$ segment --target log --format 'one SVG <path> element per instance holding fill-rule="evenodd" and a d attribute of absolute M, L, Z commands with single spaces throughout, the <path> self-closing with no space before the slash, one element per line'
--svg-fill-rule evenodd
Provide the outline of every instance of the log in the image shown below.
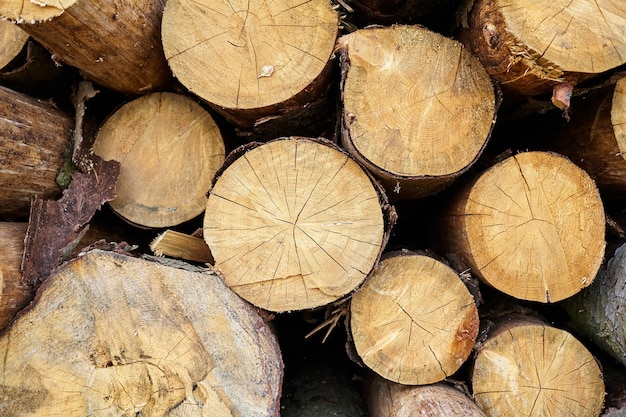
<path fill-rule="evenodd" d="M 497 105 L 493 84 L 478 60 L 473 57 L 457 42 L 418 26 L 395 26 L 391 27 L 363 29 L 342 37 L 338 42 L 342 71 L 342 145 L 348 150 L 381 181 L 391 199 L 412 199 L 424 197 L 438 192 L 467 170 L 479 157 L 487 142 L 494 122 Z"/>
<path fill-rule="evenodd" d="M 152 93 L 129 102 L 111 115 L 99 129 L 92 150 L 104 159 L 120 161 L 120 174 L 117 184 L 117 196 L 110 204 L 111 208 L 124 219 L 136 225 L 153 228 L 174 226 L 200 215 L 206 207 L 206 193 L 217 170 L 223 164 L 225 149 L 221 134 L 211 115 L 190 97 L 172 93 Z"/>
<path fill-rule="evenodd" d="M 205 100 L 245 134 L 251 135 L 258 131 L 276 137 L 290 134 L 290 130 L 300 130 L 302 125 L 316 125 L 316 118 L 310 114 L 317 111 L 333 109 L 335 104 L 326 102 L 324 98 L 331 84 L 332 66 L 331 58 L 338 30 L 338 15 L 326 0 L 268 2 L 259 0 L 232 2 L 172 0 L 167 2 L 163 17 L 163 46 L 169 65 L 177 79 L 191 92 Z"/>
<path fill-rule="evenodd" d="M 552 148 L 565 155 L 582 168 L 594 179 L 604 198 L 615 200 L 623 200 L 626 195 L 626 78 L 622 78 L 614 84 L 575 99 L 570 113 L 571 121 L 562 129 L 548 143 Z"/>
<path fill-rule="evenodd" d="M 146 416 L 278 416 L 282 371 L 282 362 L 275 336 L 256 311 L 225 287 L 219 278 L 205 270 L 182 269 L 111 252 L 92 251 L 58 269 L 42 286 L 33 304 L 0 336 L 0 353 L 3 359 L 0 377 L 0 413 L 4 416 L 83 416 L 87 415 Z"/>
<path fill-rule="evenodd" d="M 215 259 L 215 269 L 231 289 L 256 306 L 275 312 L 309 309 L 328 304 L 348 294 L 361 284 L 377 261 L 387 240 L 389 208 L 383 196 L 363 169 L 345 153 L 326 141 L 300 137 L 289 137 L 272 141 L 260 146 L 241 147 L 229 157 L 209 194 L 204 220 L 204 237 Z"/>
<path fill-rule="evenodd" d="M 626 39 L 623 35 L 626 28 L 626 9 L 620 4 L 604 1 L 584 0 L 566 3 L 547 0 L 539 0 L 529 3 L 523 0 L 476 0 L 469 12 L 460 37 L 466 45 L 480 60 L 489 74 L 501 83 L 505 96 L 533 96 L 550 93 L 556 85 L 565 82 L 575 85 L 582 81 L 626 63 Z"/>
<path fill-rule="evenodd" d="M 24 240 L 26 235 L 27 223 L 19 222 L 0 222 L 0 331 L 6 327 L 19 311 L 27 305 L 32 299 L 34 295 L 34 288 L 23 282 L 20 267 L 24 250 Z"/>
<path fill-rule="evenodd" d="M 472 351 L 479 327 L 478 310 L 473 298 L 456 272 L 446 265 L 429 256 L 410 252 L 400 252 L 386 255 L 360 290 L 353 295 L 350 302 L 350 332 L 356 352 L 365 365 L 388 380 L 407 385 L 423 385 L 441 381 L 457 371 Z"/>
<path fill-rule="evenodd" d="M 214 262 L 211 252 L 203 238 L 186 234 L 169 229 L 158 235 L 150 244 L 150 248 L 156 256 L 167 256 L 190 261 L 213 264 Z"/>
<path fill-rule="evenodd" d="M 80 69 L 89 79 L 103 86 L 125 94 L 138 95 L 167 87 L 171 83 L 172 78 L 163 53 L 160 34 L 160 27 L 163 8 L 163 1 L 142 0 L 122 1 L 70 0 L 62 3 L 57 1 L 41 2 L 24 2 L 20 0 L 10 0 L 0 3 L 0 16 L 18 23 L 21 28 L 49 50 L 57 60 Z"/>
<path fill-rule="evenodd" d="M 436 417 L 486 417 L 485 413 L 476 405 L 472 399 L 458 389 L 445 382 L 441 382 L 429 385 L 413 386 L 398 384 L 387 380 L 375 374 L 369 374 L 365 379 L 365 395 L 369 412 L 371 417 L 411 417 L 415 416 Z"/>
<path fill-rule="evenodd" d="M 73 119 L 50 103 L 44 102 L 0 86 L 0 167 L 0 217 L 11 220 L 18 220 L 28 215 L 31 199 L 36 196 L 43 198 L 57 198 L 62 190 L 56 182 L 57 175 L 64 165 L 65 159 L 71 156 L 71 141 L 74 124 Z"/>
<path fill-rule="evenodd" d="M 546 303 L 559 301 L 568 298 L 591 284 L 602 263 L 605 246 L 605 217 L 602 201 L 594 183 L 588 175 L 565 157 L 554 153 L 537 151 L 517 154 L 501 161 L 471 180 L 445 203 L 436 238 L 442 253 L 455 253 L 485 283 L 515 298 Z"/>
<path fill-rule="evenodd" d="M 602 409 L 604 397 L 604 384 L 601 370 L 595 359 L 583 344 L 566 331 L 550 326 L 533 319 L 510 316 L 497 324 L 490 330 L 487 339 L 477 350 L 472 373 L 472 387 L 475 400 L 488 416 L 537 416 L 544 415 L 559 416 L 570 415 L 580 417 L 598 417 Z"/>
<path fill-rule="evenodd" d="M 578 333 L 589 339 L 608 353 L 620 363 L 626 367 L 626 318 L 623 313 L 626 308 L 626 245 L 621 245 L 615 252 L 597 276 L 593 284 L 575 296 L 567 300 L 563 304 L 571 319 L 571 327 Z"/>
<path fill-rule="evenodd" d="M 2 70 L 12 62 L 24 48 L 29 37 L 29 35 L 13 23 L 8 21 L 4 21 L 0 20 L 0 70 Z"/>

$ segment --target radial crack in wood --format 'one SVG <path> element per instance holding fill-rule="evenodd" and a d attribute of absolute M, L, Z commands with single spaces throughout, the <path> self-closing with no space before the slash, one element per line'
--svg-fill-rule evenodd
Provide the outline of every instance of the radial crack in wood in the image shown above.
<path fill-rule="evenodd" d="M 385 241 L 385 221 L 378 193 L 371 180 L 361 167 L 347 155 L 328 143 L 304 138 L 283 138 L 249 150 L 239 157 L 221 173 L 209 195 L 204 222 L 204 237 L 215 258 L 215 267 L 229 286 L 245 299 L 262 308 L 274 311 L 285 311 L 311 308 L 327 304 L 349 293 L 361 284 L 377 260 Z"/>
<path fill-rule="evenodd" d="M 278 416 L 282 374 L 282 361 L 275 336 L 255 310 L 229 290 L 215 275 L 205 270 L 177 268 L 110 252 L 92 251 L 63 266 L 41 286 L 34 303 L 0 336 L 0 356 L 2 360 L 0 376 L 0 413 L 4 416 L 83 416 L 91 414 L 125 416 L 184 416 L 257 417 Z"/>

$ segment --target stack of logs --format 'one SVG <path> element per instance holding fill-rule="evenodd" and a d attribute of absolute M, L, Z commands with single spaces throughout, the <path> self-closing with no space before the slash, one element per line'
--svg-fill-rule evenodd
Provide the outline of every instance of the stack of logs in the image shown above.
<path fill-rule="evenodd" d="M 0 87 L 0 405 L 2 416 L 329 416 L 529 416 L 607 416 L 626 411 L 626 402 L 612 378 L 626 367 L 626 246 L 622 246 L 626 173 L 626 9 L 619 2 L 539 0 L 411 1 L 187 0 L 67 1 L 0 1 Z M 319 395 L 299 395 L 294 340 L 312 330 L 347 346 L 332 358 L 342 366 L 314 365 L 305 380 Z M 335 377 L 343 368 L 359 377 L 357 396 L 350 378 Z M 298 345 L 322 351 L 328 347 L 311 337 Z M 320 389 L 328 380 L 340 385 L 330 390 Z"/>

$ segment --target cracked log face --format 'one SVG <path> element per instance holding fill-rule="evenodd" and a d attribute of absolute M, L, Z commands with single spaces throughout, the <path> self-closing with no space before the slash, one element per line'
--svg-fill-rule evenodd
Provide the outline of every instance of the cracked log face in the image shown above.
<path fill-rule="evenodd" d="M 444 216 L 441 236 L 447 251 L 458 253 L 483 281 L 503 292 L 519 299 L 543 302 L 556 302 L 572 296 L 591 284 L 601 265 L 605 247 L 605 217 L 602 202 L 594 183 L 586 173 L 564 157 L 550 152 L 525 152 L 506 159 L 487 170 L 455 197 Z"/>
<path fill-rule="evenodd" d="M 333 52 L 338 29 L 338 17 L 328 1 L 322 0 L 305 1 L 285 0 L 268 2 L 259 0 L 209 1 L 172 0 L 167 2 L 162 22 L 162 35 L 165 54 L 173 73 L 188 90 L 219 107 L 229 109 L 256 109 L 287 101 L 310 85 L 326 67 Z"/>
<path fill-rule="evenodd" d="M 488 416 L 560 416 L 595 417 L 601 414 L 604 398 L 604 384 L 602 374 L 597 362 L 587 349 L 568 332 L 542 324 L 515 320 L 503 323 L 493 331 L 486 342 L 479 348 L 473 368 L 472 383 L 475 400 Z"/>
<path fill-rule="evenodd" d="M 366 366 L 388 380 L 407 385 L 422 385 L 438 382 L 453 374 L 469 356 L 478 333 L 479 324 L 478 311 L 473 298 L 455 271 L 444 264 L 428 256 L 403 251 L 382 260 L 362 288 L 353 295 L 350 306 L 350 330 L 357 353 Z"/>
<path fill-rule="evenodd" d="M 206 193 L 209 189 L 214 175 L 223 162 L 225 150 L 221 134 L 210 114 L 189 97 L 171 93 L 153 93 L 129 102 L 112 115 L 99 129 L 93 148 L 94 153 L 106 160 L 120 161 L 120 174 L 116 188 L 117 196 L 110 204 L 111 208 L 122 217 L 132 223 L 147 227 L 167 227 L 176 225 L 200 215 L 206 207 Z"/>
<path fill-rule="evenodd" d="M 377 191 L 363 169 L 347 155 L 328 144 L 304 138 L 283 138 L 257 147 L 242 154 L 219 177 L 209 195 L 204 222 L 204 237 L 215 259 L 215 267 L 228 286 L 245 299 L 259 307 L 273 311 L 287 311 L 313 308 L 335 301 L 353 290 L 361 284 L 376 262 L 383 245 L 385 229 L 383 214 Z"/>
<path fill-rule="evenodd" d="M 547 94 L 555 84 L 562 81 L 577 82 L 617 67 L 626 62 L 626 9 L 623 3 L 605 0 L 480 0 L 474 3 L 469 19 L 467 37 L 470 48 L 479 58 L 489 73 L 502 83 L 504 89 L 528 95 Z"/>
<path fill-rule="evenodd" d="M 282 370 L 282 362 L 277 342 L 272 332 L 256 311 L 234 294 L 213 273 L 180 269 L 109 252 L 93 251 L 63 266 L 43 284 L 33 304 L 0 336 L 0 354 L 4 369 L 0 376 L 0 414 L 4 416 L 83 416 L 87 415 L 116 416 L 184 416 L 265 417 L 278 415 Z"/>
<path fill-rule="evenodd" d="M 360 30 L 340 38 L 338 44 L 342 57 L 343 87 L 342 144 L 361 162 L 380 178 L 390 198 L 417 198 L 435 193 L 465 171 L 477 159 L 487 142 L 495 119 L 496 101 L 493 84 L 481 64 L 460 43 L 418 26 L 396 26 L 388 28 L 374 28 Z"/>

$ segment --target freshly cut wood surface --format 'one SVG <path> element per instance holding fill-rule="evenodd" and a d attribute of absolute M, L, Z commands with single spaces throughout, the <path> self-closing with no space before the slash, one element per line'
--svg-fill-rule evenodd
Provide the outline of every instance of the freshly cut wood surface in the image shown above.
<path fill-rule="evenodd" d="M 622 78 L 614 84 L 582 96 L 574 101 L 571 116 L 571 120 L 558 134 L 554 141 L 549 144 L 562 153 L 568 156 L 575 163 L 584 169 L 595 181 L 604 197 L 622 200 L 626 198 L 626 78 Z"/>
<path fill-rule="evenodd" d="M 491 332 L 488 338 L 478 350 L 473 369 L 472 378 L 473 392 L 475 400 L 488 416 L 557 416 L 598 417 L 602 409 L 604 398 L 604 384 L 601 370 L 593 356 L 579 341 L 566 331 L 533 321 L 513 319 L 503 322 Z"/>
<path fill-rule="evenodd" d="M 560 82 L 567 81 L 573 84 L 626 63 L 626 8 L 623 3 L 609 0 L 532 0 L 476 0 L 466 22 L 468 26 L 466 41 L 473 53 L 477 55 L 489 73 L 500 82 L 505 90 L 526 95 L 534 95 L 550 93 L 553 87 Z"/>
<path fill-rule="evenodd" d="M 575 296 L 567 300 L 563 304 L 571 318 L 571 325 L 573 329 L 591 340 L 611 355 L 622 365 L 626 366 L 626 316 L 624 312 L 626 308 L 626 245 L 621 245 L 598 275 L 591 286 L 585 289 Z"/>
<path fill-rule="evenodd" d="M 343 89 L 342 144 L 381 180 L 391 198 L 418 198 L 437 192 L 469 168 L 481 153 L 488 140 L 495 119 L 496 103 L 494 88 L 488 75 L 480 63 L 460 43 L 418 26 L 394 26 L 392 27 L 363 29 L 342 37 L 337 43 L 342 57 Z"/>
<path fill-rule="evenodd" d="M 353 294 L 350 305 L 350 330 L 356 351 L 365 365 L 386 379 L 406 385 L 427 384 L 438 382 L 453 374 L 464 362 L 471 352 L 478 334 L 479 322 L 477 307 L 472 296 L 455 271 L 441 262 L 429 256 L 408 252 L 399 252 L 383 259 L 360 290 Z"/>
<path fill-rule="evenodd" d="M 365 396 L 370 417 L 412 417 L 416 416 L 433 417 L 486 417 L 483 411 L 466 395 L 457 389 L 444 382 L 429 385 L 411 386 L 394 383 L 374 374 L 365 377 Z"/>
<path fill-rule="evenodd" d="M 24 251 L 24 240 L 26 235 L 27 223 L 17 222 L 0 222 L 0 331 L 6 327 L 19 311 L 31 301 L 34 295 L 34 288 L 22 281 L 22 276 L 20 268 Z"/>
<path fill-rule="evenodd" d="M 92 251 L 61 268 L 43 284 L 32 307 L 20 316 L 0 337 L 0 354 L 3 359 L 0 374 L 0 414 L 4 416 L 62 416 L 67 417 L 91 415 L 132 416 L 176 416 L 257 417 L 278 416 L 282 369 L 282 362 L 275 336 L 256 311 L 225 287 L 218 277 L 206 271 L 181 269 L 110 252 Z"/>
<path fill-rule="evenodd" d="M 213 264 L 214 262 L 212 255 L 205 241 L 200 237 L 189 235 L 169 229 L 156 237 L 150 244 L 150 248 L 156 256 L 167 256 L 185 260 Z"/>
<path fill-rule="evenodd" d="M 454 195 L 443 215 L 439 238 L 445 251 L 457 254 L 486 283 L 507 294 L 520 299 L 542 302 L 555 302 L 570 297 L 591 284 L 602 263 L 605 246 L 605 217 L 602 201 L 594 183 L 586 173 L 563 156 L 548 152 L 527 152 L 512 156 L 491 167 L 469 183 L 464 190 Z"/>
<path fill-rule="evenodd" d="M 129 102 L 108 118 L 98 131 L 93 148 L 94 152 L 105 160 L 115 160 L 120 162 L 120 176 L 117 183 L 117 198 L 109 203 L 114 211 L 130 222 L 147 227 L 167 227 L 179 224 L 201 214 L 206 204 L 206 193 L 209 189 L 214 175 L 223 162 L 225 150 L 221 134 L 211 115 L 191 98 L 173 93 L 152 93 Z"/>
<path fill-rule="evenodd" d="M 57 198 L 62 189 L 57 185 L 56 178 L 71 150 L 71 140 L 74 123 L 73 119 L 53 105 L 0 86 L 0 215 L 6 219 L 19 219 L 28 216 L 31 200 L 35 196 L 42 198 Z"/>
<path fill-rule="evenodd" d="M 166 5 L 163 20 L 163 45 L 169 65 L 177 79 L 189 90 L 215 106 L 217 110 L 232 116 L 234 120 L 249 127 L 262 123 L 285 112 L 287 107 L 301 107 L 327 89 L 329 75 L 329 64 L 338 31 L 338 17 L 330 2 L 323 0 L 302 1 L 288 0 L 269 2 L 258 0 L 212 1 L 169 0 Z"/>
<path fill-rule="evenodd" d="M 25 46 L 28 39 L 29 35 L 12 22 L 0 20 L 0 70 L 8 65 L 22 50 Z"/>
<path fill-rule="evenodd" d="M 279 139 L 234 155 L 235 160 L 221 173 L 209 195 L 204 220 L 204 237 L 215 259 L 215 268 L 229 287 L 256 306 L 273 311 L 286 311 L 314 308 L 337 300 L 355 289 L 372 269 L 386 241 L 384 215 L 378 193 L 370 178 L 357 163 L 330 143 L 299 137 Z"/>
<path fill-rule="evenodd" d="M 122 2 L 89 0 L 50 0 L 34 1 L 8 0 L 0 3 L 0 16 L 15 22 L 25 31 L 54 54 L 55 59 L 80 69 L 85 76 L 101 85 L 126 94 L 142 94 L 166 87 L 173 80 L 163 53 L 160 35 L 160 26 L 164 1 L 142 0 L 126 0 Z"/>

